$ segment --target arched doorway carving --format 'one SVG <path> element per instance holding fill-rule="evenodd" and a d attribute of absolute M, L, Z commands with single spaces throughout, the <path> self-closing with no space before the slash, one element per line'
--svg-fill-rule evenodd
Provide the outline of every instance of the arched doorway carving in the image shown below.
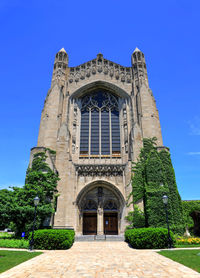
<path fill-rule="evenodd" d="M 77 204 L 79 211 L 79 215 L 80 223 L 78 224 L 82 226 L 82 233 L 86 235 L 96 235 L 109 234 L 111 235 L 120 233 L 121 223 L 122 218 L 125 205 L 125 201 L 120 191 L 114 186 L 109 183 L 99 181 L 88 185 L 78 194 L 77 199 Z"/>

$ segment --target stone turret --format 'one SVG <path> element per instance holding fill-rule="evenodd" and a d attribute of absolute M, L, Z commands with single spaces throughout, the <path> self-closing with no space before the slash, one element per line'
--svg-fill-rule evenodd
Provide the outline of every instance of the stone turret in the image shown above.
<path fill-rule="evenodd" d="M 67 76 L 69 68 L 68 67 L 68 55 L 63 47 L 56 55 L 55 57 L 53 73 L 51 87 L 48 92 L 44 105 L 42 113 L 39 133 L 38 140 L 38 147 L 46 147 L 55 150 L 56 146 L 58 132 L 60 128 L 62 122 L 64 97 L 64 92 L 66 92 L 67 80 Z"/>
<path fill-rule="evenodd" d="M 62 84 L 66 79 L 67 70 L 68 66 L 68 55 L 63 47 L 56 55 L 55 57 L 53 73 L 52 80 L 52 84 L 53 84 L 55 80 L 61 81 Z"/>
<path fill-rule="evenodd" d="M 131 57 L 132 64 L 133 82 L 133 90 L 134 92 L 137 115 L 137 122 L 141 129 L 143 138 L 147 138 L 156 137 L 157 139 L 157 143 L 159 146 L 163 144 L 162 139 L 160 124 L 158 112 L 153 94 L 149 86 L 147 72 L 146 64 L 144 54 L 136 47 Z"/>
<path fill-rule="evenodd" d="M 133 75 L 135 83 L 136 86 L 141 85 L 145 80 L 145 82 L 148 86 L 148 79 L 146 65 L 144 54 L 136 47 L 136 48 L 133 53 L 131 57 L 132 66 L 133 70 Z"/>

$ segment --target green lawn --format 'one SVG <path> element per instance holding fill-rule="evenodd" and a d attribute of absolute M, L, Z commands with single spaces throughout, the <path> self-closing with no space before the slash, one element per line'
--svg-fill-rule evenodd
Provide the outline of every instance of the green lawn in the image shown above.
<path fill-rule="evenodd" d="M 165 250 L 167 251 L 163 251 L 157 252 L 160 254 L 171 259 L 184 265 L 191 268 L 192 269 L 198 271 L 196 272 L 200 272 L 200 254 L 200 250 Z M 198 253 L 199 255 L 197 255 Z"/>
<path fill-rule="evenodd" d="M 195 244 L 191 245 L 193 244 L 189 245 L 187 244 L 177 245 L 175 243 L 175 248 L 191 248 L 200 247 L 199 243 L 198 245 L 193 245 Z"/>
<path fill-rule="evenodd" d="M 41 252 L 35 252 L 31 253 L 26 251 L 14 251 L 0 250 L 0 273 L 1 273 L 19 264 L 32 258 L 41 254 L 43 253 Z"/>

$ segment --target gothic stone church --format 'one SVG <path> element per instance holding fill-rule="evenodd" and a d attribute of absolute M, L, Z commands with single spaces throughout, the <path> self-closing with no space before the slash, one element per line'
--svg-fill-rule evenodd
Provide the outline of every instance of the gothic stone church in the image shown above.
<path fill-rule="evenodd" d="M 132 208 L 126 206 L 127 197 L 131 191 L 131 169 L 132 161 L 136 161 L 142 146 L 142 138 L 157 137 L 157 144 L 162 147 L 162 138 L 158 112 L 153 94 L 149 87 L 144 54 L 137 47 L 131 57 L 131 67 L 125 67 L 104 58 L 102 54 L 98 54 L 95 59 L 74 67 L 68 67 L 68 55 L 63 48 L 56 55 L 54 65 L 51 86 L 47 94 L 42 113 L 37 146 L 31 150 L 31 162 L 34 154 L 48 148 L 56 151 L 56 155 L 47 150 L 47 161 L 50 167 L 59 173 L 60 180 L 57 188 L 59 192 L 57 207 L 52 224 L 54 228 L 73 228 L 77 235 L 88 234 L 86 235 L 119 234 L 123 233 L 127 224 L 125 217 Z M 141 201 L 138 205 L 142 208 L 143 205 Z"/>

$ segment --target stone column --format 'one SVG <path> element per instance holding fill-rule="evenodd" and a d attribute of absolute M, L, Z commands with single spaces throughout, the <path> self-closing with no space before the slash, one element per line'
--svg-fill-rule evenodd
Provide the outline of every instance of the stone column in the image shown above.
<path fill-rule="evenodd" d="M 97 215 L 97 235 L 103 235 L 104 233 L 103 217 L 103 208 L 99 207 L 98 206 Z"/>

